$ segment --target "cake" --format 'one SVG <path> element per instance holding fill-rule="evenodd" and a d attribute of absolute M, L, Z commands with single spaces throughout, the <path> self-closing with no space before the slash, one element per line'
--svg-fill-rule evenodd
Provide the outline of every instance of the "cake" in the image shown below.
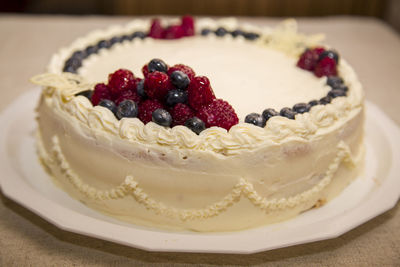
<path fill-rule="evenodd" d="M 234 19 L 199 19 L 194 22 L 190 17 L 184 17 L 181 22 L 174 20 L 136 20 L 126 25 L 91 32 L 53 55 L 47 73 L 33 77 L 32 82 L 44 86 L 37 109 L 37 149 L 40 160 L 57 185 L 73 197 L 90 207 L 108 215 L 133 224 L 170 230 L 210 232 L 243 230 L 285 220 L 335 198 L 362 171 L 363 153 L 363 90 L 352 67 L 331 48 L 321 44 L 321 35 L 308 36 L 297 32 L 296 21 L 286 21 L 274 28 L 265 28 L 239 23 Z M 120 99 L 123 89 L 115 96 L 106 98 L 102 91 L 117 85 L 122 89 L 127 74 L 134 83 L 134 90 Z M 163 78 L 172 82 L 176 91 L 187 91 L 184 100 L 180 100 L 182 95 L 170 93 L 172 89 L 160 85 Z M 175 111 L 177 105 L 189 107 L 191 114 L 184 118 L 185 111 Z M 172 95 L 168 103 L 166 94 Z M 162 103 L 154 106 L 156 100 Z"/>

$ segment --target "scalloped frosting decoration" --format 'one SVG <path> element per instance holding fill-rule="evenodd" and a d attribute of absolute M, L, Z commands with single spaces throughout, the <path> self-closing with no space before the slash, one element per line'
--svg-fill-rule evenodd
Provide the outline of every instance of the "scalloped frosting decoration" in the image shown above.
<path fill-rule="evenodd" d="M 78 191 L 87 197 L 94 200 L 107 200 L 120 199 L 130 195 L 138 202 L 154 213 L 184 221 L 188 220 L 205 219 L 217 216 L 239 201 L 243 197 L 248 199 L 251 203 L 259 208 L 265 213 L 289 208 L 293 208 L 308 201 L 316 196 L 330 184 L 334 175 L 338 169 L 341 163 L 345 163 L 348 167 L 354 167 L 354 161 L 348 146 L 342 141 L 338 144 L 336 156 L 327 169 L 324 177 L 317 185 L 302 193 L 288 198 L 272 199 L 267 199 L 258 194 L 254 189 L 253 185 L 244 178 L 240 178 L 237 183 L 228 194 L 219 201 L 201 209 L 179 209 L 168 206 L 151 198 L 139 185 L 135 180 L 133 176 L 128 175 L 120 185 L 108 190 L 99 190 L 83 182 L 71 168 L 63 153 L 57 135 L 53 136 L 52 141 L 51 156 L 47 154 L 43 146 L 40 134 L 38 134 L 38 144 L 39 154 L 42 160 L 48 167 L 52 165 L 57 165 L 68 180 Z"/>

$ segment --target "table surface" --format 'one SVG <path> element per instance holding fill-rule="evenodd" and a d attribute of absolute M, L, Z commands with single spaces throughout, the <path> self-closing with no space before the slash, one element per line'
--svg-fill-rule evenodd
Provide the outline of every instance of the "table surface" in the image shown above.
<path fill-rule="evenodd" d="M 349 265 L 354 266 L 391 266 L 400 265 L 400 217 L 399 204 L 391 210 L 375 218 L 338 238 L 248 255 L 177 253 L 162 253 L 148 252 L 77 234 L 70 233 L 59 229 L 0 193 L 0 266 L 7 266 L 111 266 L 137 265 L 156 266 L 174 265 L 185 266 L 195 264 L 216 265 L 285 265 L 308 266 L 312 265 L 325 266 Z M 339 51 L 342 57 L 352 64 L 365 88 L 367 99 L 376 104 L 396 123 L 400 125 L 400 42 L 399 35 L 387 25 L 376 19 L 353 17 L 299 18 L 300 31 L 307 33 L 326 33 L 326 42 Z M 0 20 L 0 112 L 19 95 L 32 87 L 28 80 L 32 75 L 43 73 L 52 53 L 93 29 L 106 27 L 112 24 L 127 23 L 132 17 L 109 17 L 87 16 L 79 17 L 57 16 L 33 16 L 1 15 Z M 255 24 L 273 26 L 282 19 L 260 18 L 239 18 L 243 21 L 249 21 Z"/>

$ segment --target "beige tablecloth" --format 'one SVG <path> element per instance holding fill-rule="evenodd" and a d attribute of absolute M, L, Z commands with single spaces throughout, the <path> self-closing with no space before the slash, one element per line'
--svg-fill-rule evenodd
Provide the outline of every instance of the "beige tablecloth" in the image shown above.
<path fill-rule="evenodd" d="M 0 193 L 0 266 L 7 266 L 111 266 L 136 265 L 134 266 L 173 265 L 185 266 L 193 264 L 218 265 L 339 266 L 400 266 L 400 216 L 399 205 L 338 238 L 248 255 L 165 253 L 152 253 L 64 231 L 59 229 Z M 331 18 L 299 19 L 301 31 L 309 33 L 326 33 L 328 43 L 338 50 L 354 67 L 365 88 L 367 99 L 375 103 L 400 125 L 400 37 L 389 27 L 380 21 L 372 19 L 344 17 Z M 106 27 L 112 24 L 126 22 L 133 18 L 121 17 L 7 16 L 3 14 L 0 18 L 0 110 L 2 110 L 19 95 L 32 87 L 27 78 L 44 71 L 52 53 L 93 29 Z M 245 19 L 261 25 L 276 25 L 278 19 Z"/>

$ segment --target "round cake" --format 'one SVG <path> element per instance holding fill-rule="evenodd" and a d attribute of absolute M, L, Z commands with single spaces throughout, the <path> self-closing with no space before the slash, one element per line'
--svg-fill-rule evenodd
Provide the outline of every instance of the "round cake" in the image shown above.
<path fill-rule="evenodd" d="M 174 20 L 137 20 L 125 25 L 92 32 L 53 55 L 47 73 L 33 77 L 31 81 L 44 87 L 37 109 L 38 126 L 37 145 L 39 158 L 58 186 L 87 206 L 124 221 L 146 226 L 174 230 L 213 231 L 233 231 L 251 228 L 285 220 L 311 208 L 320 206 L 339 194 L 361 171 L 363 159 L 363 90 L 352 68 L 334 49 L 321 44 L 321 35 L 306 36 L 297 32 L 296 23 L 290 19 L 274 28 L 264 28 L 239 23 L 234 19 L 213 20 L 184 17 L 181 22 Z"/>

